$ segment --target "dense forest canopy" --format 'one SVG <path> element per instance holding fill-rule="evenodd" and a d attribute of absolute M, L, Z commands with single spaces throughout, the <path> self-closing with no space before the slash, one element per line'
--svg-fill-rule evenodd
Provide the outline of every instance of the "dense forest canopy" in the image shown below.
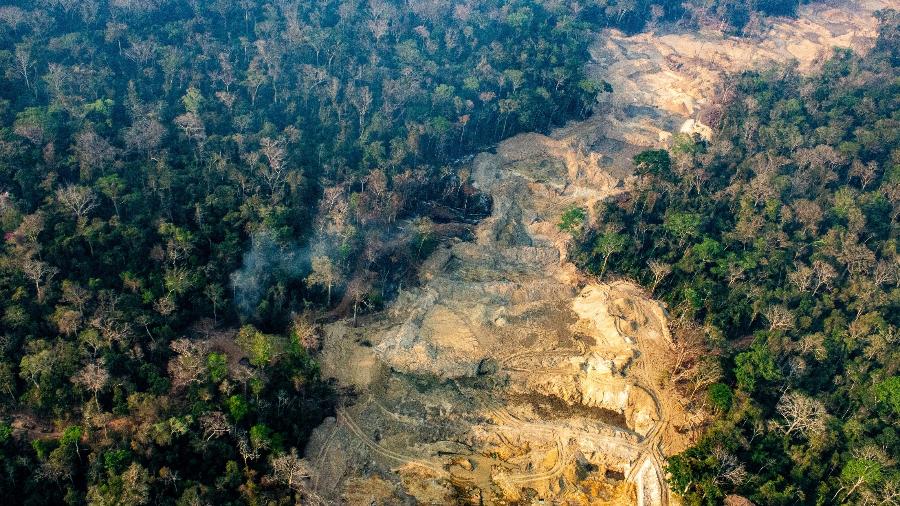
<path fill-rule="evenodd" d="M 310 430 L 333 409 L 333 393 L 320 379 L 315 359 L 319 317 L 344 316 L 381 307 L 443 236 L 464 236 L 492 204 L 452 167 L 454 161 L 520 131 L 543 130 L 589 114 L 597 94 L 609 91 L 609 85 L 582 72 L 595 31 L 606 26 L 633 32 L 664 23 L 714 23 L 740 33 L 762 14 L 792 14 L 798 1 L 592 1 L 524 0 L 418 1 L 20 0 L 0 7 L 0 370 L 0 494 L 14 504 L 163 504 L 292 502 L 308 472 L 300 456 Z M 877 176 L 857 191 L 872 192 L 885 176 L 883 154 L 875 160 Z"/>
<path fill-rule="evenodd" d="M 723 107 L 707 112 L 716 133 L 712 141 L 679 137 L 670 150 L 645 151 L 634 159 L 638 180 L 633 191 L 598 208 L 598 226 L 584 233 L 576 250 L 583 264 L 600 275 L 613 273 L 641 281 L 655 296 L 667 302 L 672 315 L 678 366 L 660 381 L 676 381 L 695 406 L 706 406 L 718 415 L 695 447 L 669 459 L 670 486 L 690 504 L 720 504 L 726 493 L 740 493 L 758 504 L 897 504 L 900 499 L 900 354 L 900 108 L 900 17 L 896 11 L 881 13 L 881 33 L 874 51 L 864 56 L 840 49 L 808 78 L 790 67 L 743 74 L 728 87 Z"/>

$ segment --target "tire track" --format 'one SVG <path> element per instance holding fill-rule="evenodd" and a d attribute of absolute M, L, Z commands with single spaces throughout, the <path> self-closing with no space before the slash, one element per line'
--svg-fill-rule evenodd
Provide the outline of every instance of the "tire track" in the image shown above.
<path fill-rule="evenodd" d="M 343 424 L 359 440 L 372 451 L 381 456 L 398 462 L 404 465 L 413 465 L 427 469 L 439 475 L 450 475 L 443 467 L 427 461 L 393 451 L 369 438 L 348 413 L 344 407 L 340 407 L 336 411 L 338 422 Z"/>

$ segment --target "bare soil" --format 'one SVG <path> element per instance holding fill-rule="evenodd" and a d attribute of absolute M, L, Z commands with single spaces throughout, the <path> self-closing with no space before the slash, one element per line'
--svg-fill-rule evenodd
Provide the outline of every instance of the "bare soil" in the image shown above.
<path fill-rule="evenodd" d="M 632 156 L 643 149 L 667 146 L 676 131 L 711 135 L 702 114 L 714 106 L 725 74 L 795 59 L 802 70 L 813 68 L 835 45 L 865 49 L 875 36 L 874 10 L 890 6 L 887 0 L 856 1 L 804 5 L 798 20 L 776 19 L 752 38 L 735 39 L 713 31 L 643 34 L 630 37 L 611 30 L 598 35 L 589 69 L 611 83 L 614 92 L 603 97 L 591 119 L 566 126 L 548 135 L 522 134 L 500 144 L 494 153 L 481 153 L 468 164 L 475 186 L 493 196 L 493 214 L 476 226 L 474 242 L 452 240 L 436 250 L 420 274 L 421 285 L 398 295 L 387 311 L 361 319 L 359 327 L 346 320 L 328 325 L 321 356 L 324 374 L 354 393 L 314 434 L 306 455 L 317 472 L 311 486 L 320 502 L 348 504 L 505 504 L 517 503 L 665 505 L 678 500 L 669 493 L 663 466 L 664 458 L 689 446 L 706 414 L 688 411 L 676 391 L 659 374 L 671 367 L 672 354 L 664 308 L 638 287 L 625 282 L 601 283 L 586 276 L 567 260 L 568 237 L 556 228 L 561 214 L 573 204 L 591 210 L 598 201 L 627 190 Z"/>

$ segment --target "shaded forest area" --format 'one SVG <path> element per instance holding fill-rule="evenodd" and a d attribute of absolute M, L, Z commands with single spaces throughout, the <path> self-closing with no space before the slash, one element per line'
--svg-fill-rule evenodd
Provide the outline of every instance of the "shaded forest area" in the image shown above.
<path fill-rule="evenodd" d="M 670 150 L 646 151 L 634 159 L 638 179 L 631 193 L 598 207 L 598 226 L 584 232 L 575 251 L 582 264 L 599 275 L 615 274 L 638 280 L 656 297 L 667 302 L 672 319 L 677 365 L 658 380 L 676 383 L 696 408 L 704 407 L 715 415 L 699 443 L 669 460 L 670 486 L 690 504 L 721 504 L 726 494 L 738 493 L 758 504 L 900 504 L 900 350 L 900 79 L 900 13 L 880 12 L 881 28 L 876 47 L 864 57 L 841 49 L 806 78 L 791 67 L 746 73 L 727 85 L 723 105 L 706 113 L 715 133 L 712 142 L 680 136 Z M 569 221 L 585 213 L 569 212 Z"/>
<path fill-rule="evenodd" d="M 523 130 L 543 130 L 589 113 L 596 95 L 609 87 L 582 74 L 593 30 L 612 25 L 632 32 L 667 21 L 690 25 L 711 20 L 741 29 L 759 13 L 793 13 L 797 2 L 702 2 L 592 1 L 583 3 L 529 0 L 313 2 L 118 0 L 24 0 L 0 7 L 0 224 L 0 494 L 13 504 L 171 504 L 290 503 L 302 493 L 308 470 L 300 456 L 309 431 L 333 410 L 333 393 L 321 380 L 313 357 L 319 338 L 318 315 L 342 316 L 380 308 L 442 237 L 467 234 L 468 226 L 489 211 L 491 203 L 451 167 L 453 161 Z"/>

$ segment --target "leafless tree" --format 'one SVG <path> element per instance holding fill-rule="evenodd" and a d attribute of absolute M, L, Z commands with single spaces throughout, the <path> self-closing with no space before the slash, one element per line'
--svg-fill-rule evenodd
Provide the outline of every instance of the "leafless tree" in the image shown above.
<path fill-rule="evenodd" d="M 841 247 L 837 254 L 837 258 L 845 267 L 847 271 L 852 274 L 861 274 L 868 273 L 876 263 L 876 258 L 874 253 L 864 245 L 856 241 L 852 234 L 848 234 L 842 238 Z"/>
<path fill-rule="evenodd" d="M 235 94 L 225 91 L 219 91 L 215 92 L 215 96 L 223 103 L 229 111 L 231 111 L 237 98 Z"/>
<path fill-rule="evenodd" d="M 735 283 L 743 279 L 748 269 L 742 264 L 738 263 L 733 263 L 728 266 L 728 285 L 731 286 Z"/>
<path fill-rule="evenodd" d="M 179 476 L 177 471 L 170 468 L 166 466 L 164 466 L 159 469 L 159 476 L 161 480 L 169 486 L 175 487 L 177 482 L 181 479 Z M 187 503 L 191 506 L 199 506 L 203 503 L 195 502 Z"/>
<path fill-rule="evenodd" d="M 41 145 L 44 141 L 47 133 L 44 128 L 44 127 L 39 121 L 29 120 L 20 120 L 15 122 L 14 127 L 14 132 L 18 135 L 25 138 L 33 144 L 36 145 Z"/>
<path fill-rule="evenodd" d="M 36 295 L 38 302 L 42 302 L 45 296 L 45 291 L 46 285 L 59 271 L 58 269 L 45 262 L 36 259 L 29 256 L 23 260 L 21 267 L 22 272 L 26 275 L 26 277 L 34 283 L 36 291 Z"/>
<path fill-rule="evenodd" d="M 56 191 L 56 200 L 61 206 L 71 212 L 79 223 L 82 223 L 85 217 L 98 205 L 96 195 L 89 187 L 71 184 Z"/>
<path fill-rule="evenodd" d="M 802 199 L 797 199 L 792 205 L 794 217 L 802 226 L 801 230 L 809 236 L 815 236 L 818 232 L 818 228 L 825 214 L 817 203 L 810 200 Z"/>
<path fill-rule="evenodd" d="M 691 389 L 688 396 L 695 399 L 699 392 L 703 391 L 713 384 L 721 380 L 723 373 L 721 366 L 718 360 L 710 356 L 706 356 L 698 361 L 698 364 L 690 378 L 690 385 Z"/>
<path fill-rule="evenodd" d="M 39 211 L 32 214 L 25 215 L 16 230 L 15 235 L 24 239 L 24 248 L 32 252 L 40 252 L 39 234 L 44 230 L 44 217 L 43 212 Z"/>
<path fill-rule="evenodd" d="M 767 154 L 759 154 L 754 157 L 753 162 L 753 167 L 755 175 L 745 188 L 745 192 L 753 199 L 754 205 L 758 207 L 764 202 L 772 198 L 777 195 L 775 187 L 772 181 L 779 173 L 782 167 L 791 161 L 784 157 Z"/>
<path fill-rule="evenodd" d="M 900 478 L 891 477 L 884 479 L 872 492 L 866 491 L 860 494 L 863 506 L 900 506 Z"/>
<path fill-rule="evenodd" d="M 384 36 L 389 32 L 392 18 L 396 15 L 396 11 L 390 3 L 382 0 L 369 0 L 367 12 L 369 18 L 365 24 L 375 39 L 377 45 Z"/>
<path fill-rule="evenodd" d="M 347 91 L 350 101 L 357 110 L 359 122 L 359 128 L 362 133 L 365 125 L 365 119 L 373 102 L 374 98 L 368 86 L 363 86 L 361 87 L 350 87 Z"/>
<path fill-rule="evenodd" d="M 256 460 L 259 456 L 259 451 L 251 445 L 246 436 L 246 434 L 241 434 L 237 441 L 238 449 L 246 468 L 248 465 L 249 461 Z"/>
<path fill-rule="evenodd" d="M 811 268 L 801 263 L 798 266 L 796 270 L 789 273 L 788 276 L 789 281 L 801 292 L 806 292 L 812 290 L 813 278 L 813 272 Z"/>
<path fill-rule="evenodd" d="M 61 333 L 67 336 L 72 336 L 76 334 L 82 326 L 83 320 L 83 313 L 75 309 L 59 305 L 52 315 L 52 319 Z"/>
<path fill-rule="evenodd" d="M 677 324 L 672 331 L 674 352 L 671 371 L 673 381 L 677 382 L 692 375 L 698 365 L 698 359 L 706 353 L 705 338 L 702 327 L 690 321 L 684 321 Z"/>
<path fill-rule="evenodd" d="M 299 457 L 296 449 L 292 448 L 290 452 L 270 458 L 273 471 L 273 477 L 278 481 L 286 485 L 293 490 L 300 491 L 304 489 L 304 480 L 312 476 L 312 469 L 306 460 Z"/>
<path fill-rule="evenodd" d="M 877 162 L 871 161 L 865 165 L 859 160 L 854 158 L 848 175 L 859 180 L 861 189 L 865 191 L 866 187 L 872 183 L 877 177 L 877 171 L 878 167 Z"/>
<path fill-rule="evenodd" d="M 741 485 L 747 478 L 749 474 L 743 464 L 732 454 L 720 446 L 716 446 L 712 451 L 712 455 L 718 463 L 718 472 L 715 479 L 717 483 L 723 484 L 728 483 L 737 486 Z"/>
<path fill-rule="evenodd" d="M 131 151 L 144 153 L 149 159 L 159 147 L 166 132 L 166 128 L 155 118 L 142 118 L 136 121 L 134 125 L 126 129 L 124 135 L 125 146 Z"/>
<path fill-rule="evenodd" d="M 163 316 L 169 316 L 174 312 L 175 308 L 175 302 L 172 297 L 168 296 L 163 296 L 154 301 L 153 307 L 156 312 Z"/>
<path fill-rule="evenodd" d="M 259 57 L 255 57 L 251 62 L 246 72 L 246 78 L 242 83 L 246 87 L 251 99 L 251 105 L 255 105 L 255 101 L 258 95 L 259 89 L 266 81 L 266 77 L 261 68 L 262 61 Z"/>
<path fill-rule="evenodd" d="M 32 70 L 37 63 L 32 58 L 30 48 L 23 44 L 17 44 L 15 48 L 14 54 L 13 69 L 25 83 L 28 90 L 32 89 Z"/>
<path fill-rule="evenodd" d="M 157 45 L 155 41 L 151 40 L 142 41 L 140 40 L 135 40 L 131 42 L 131 46 L 123 51 L 125 57 L 140 65 L 141 67 L 145 67 L 149 61 L 153 58 L 157 50 Z"/>
<path fill-rule="evenodd" d="M 101 308 L 95 312 L 91 319 L 90 323 L 93 328 L 97 329 L 106 342 L 111 343 L 125 343 L 127 338 L 131 335 L 132 330 L 131 325 L 127 322 L 123 322 L 117 315 L 108 313 Z"/>
<path fill-rule="evenodd" d="M 27 20 L 29 13 L 18 7 L 10 5 L 0 7 L 0 22 L 5 24 L 14 31 Z"/>
<path fill-rule="evenodd" d="M 79 311 L 84 311 L 92 296 L 91 292 L 77 284 L 69 281 L 63 281 L 62 286 L 62 292 L 60 300 L 65 303 L 71 305 Z"/>
<path fill-rule="evenodd" d="M 781 305 L 770 306 L 764 313 L 764 316 L 769 323 L 769 330 L 789 330 L 793 328 L 795 323 L 795 317 L 792 311 L 786 307 Z"/>
<path fill-rule="evenodd" d="M 265 64 L 266 75 L 270 80 L 273 90 L 273 100 L 277 105 L 279 93 L 278 87 L 282 71 L 282 60 L 284 48 L 280 40 L 274 40 L 258 39 L 254 44 L 257 50 L 258 58 Z"/>
<path fill-rule="evenodd" d="M 824 405 L 819 401 L 797 392 L 790 392 L 783 394 L 776 406 L 776 410 L 785 420 L 777 426 L 787 436 L 795 432 L 800 433 L 808 438 L 824 432 L 828 414 Z"/>
<path fill-rule="evenodd" d="M 661 262 L 655 260 L 651 260 L 648 265 L 654 277 L 650 291 L 653 293 L 660 282 L 671 273 L 672 269 L 671 265 Z"/>
<path fill-rule="evenodd" d="M 200 424 L 204 431 L 204 435 L 207 441 L 212 439 L 221 437 L 227 434 L 232 430 L 232 426 L 228 421 L 224 413 L 218 411 L 214 411 L 205 414 L 200 417 Z"/>
<path fill-rule="evenodd" d="M 230 55 L 223 52 L 218 55 L 218 58 L 220 70 L 211 73 L 211 77 L 217 82 L 221 82 L 224 87 L 226 92 L 230 92 L 230 86 L 235 83 L 236 79 L 233 67 L 230 61 Z"/>
<path fill-rule="evenodd" d="M 831 146 L 821 144 L 811 148 L 805 148 L 797 149 L 792 158 L 798 162 L 799 167 L 793 173 L 791 190 L 797 195 L 803 195 L 812 192 L 816 193 L 827 184 L 837 180 L 839 167 L 846 163 L 845 157 Z"/>
<path fill-rule="evenodd" d="M 838 277 L 838 273 L 830 263 L 820 260 L 815 260 L 811 266 L 812 282 L 814 286 L 812 293 L 815 295 L 823 286 L 826 290 L 830 290 L 834 281 Z"/>
<path fill-rule="evenodd" d="M 93 393 L 95 403 L 99 409 L 98 393 L 104 389 L 109 382 L 110 376 L 108 370 L 99 363 L 95 362 L 89 364 L 75 374 L 71 379 L 73 383 L 82 387 Z"/>
<path fill-rule="evenodd" d="M 331 186 L 324 188 L 322 197 L 319 202 L 317 215 L 316 226 L 317 232 L 321 235 L 332 233 L 341 234 L 344 229 L 348 226 L 348 212 L 347 189 L 343 186 Z"/>
<path fill-rule="evenodd" d="M 207 372 L 206 357 L 208 347 L 205 342 L 181 338 L 172 342 L 170 347 L 178 355 L 169 361 L 168 370 L 172 379 L 173 388 L 181 388 L 193 383 L 199 383 Z"/>
<path fill-rule="evenodd" d="M 178 128 L 181 129 L 187 138 L 198 145 L 198 147 L 201 146 L 206 139 L 205 127 L 200 117 L 196 114 L 192 112 L 188 112 L 175 118 L 175 123 Z"/>
<path fill-rule="evenodd" d="M 896 257 L 892 260 L 882 260 L 877 263 L 874 269 L 873 276 L 873 282 L 878 286 L 887 286 L 897 283 L 900 276 L 900 257 Z"/>
<path fill-rule="evenodd" d="M 827 356 L 827 350 L 825 346 L 825 336 L 821 333 L 813 333 L 811 334 L 804 334 L 796 344 L 797 348 L 801 353 L 810 354 L 818 360 L 824 360 Z"/>
<path fill-rule="evenodd" d="M 288 171 L 285 162 L 285 152 L 281 141 L 273 140 L 269 138 L 264 138 L 260 140 L 261 147 L 261 151 L 268 163 L 258 165 L 260 168 L 259 173 L 270 192 L 270 196 L 275 202 L 281 194 L 288 176 Z"/>
<path fill-rule="evenodd" d="M 123 51 L 122 44 L 123 37 L 128 33 L 128 25 L 124 23 L 109 21 L 106 25 L 104 35 L 104 39 L 107 43 L 116 42 L 119 55 L 122 55 Z"/>
<path fill-rule="evenodd" d="M 140 464 L 133 462 L 121 475 L 124 493 L 120 497 L 120 501 L 124 504 L 132 504 L 139 505 L 149 503 L 150 489 L 150 477 L 148 472 Z M 88 501 L 91 502 L 101 502 L 99 501 Z"/>
<path fill-rule="evenodd" d="M 69 101 L 69 95 L 67 91 L 67 85 L 72 77 L 68 67 L 55 62 L 49 64 L 47 73 L 42 77 L 48 86 L 48 90 L 54 99 L 65 106 L 67 106 Z"/>
<path fill-rule="evenodd" d="M 103 167 L 109 164 L 115 159 L 117 150 L 107 141 L 91 129 L 87 129 L 77 134 L 75 138 L 76 141 L 74 150 L 79 163 L 81 174 L 84 179 L 90 179 L 94 171 Z"/>

